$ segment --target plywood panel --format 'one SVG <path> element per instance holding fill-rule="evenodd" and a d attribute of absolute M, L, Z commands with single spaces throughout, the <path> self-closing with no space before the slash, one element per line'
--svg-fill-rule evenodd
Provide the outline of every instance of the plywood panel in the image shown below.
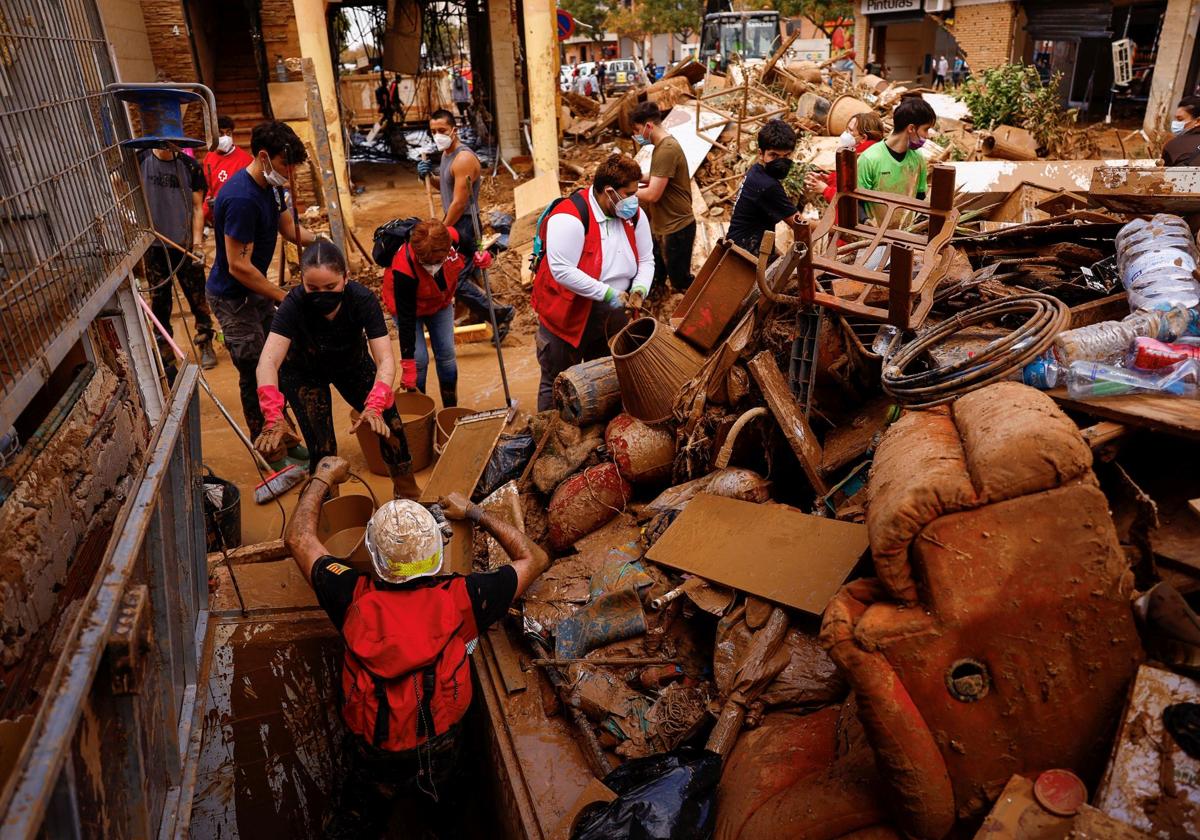
<path fill-rule="evenodd" d="M 820 614 L 868 547 L 867 526 L 808 515 L 785 506 L 755 504 L 701 493 L 695 497 L 647 554 L 649 560 L 813 614 Z"/>

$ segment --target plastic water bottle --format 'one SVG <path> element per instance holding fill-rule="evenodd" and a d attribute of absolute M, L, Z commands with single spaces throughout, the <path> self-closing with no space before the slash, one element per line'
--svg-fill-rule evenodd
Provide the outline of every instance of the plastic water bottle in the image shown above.
<path fill-rule="evenodd" d="M 1194 307 L 1200 300 L 1200 286 L 1193 273 L 1197 266 L 1197 248 L 1188 225 L 1182 218 L 1169 214 L 1158 214 L 1149 220 L 1137 219 L 1124 226 L 1115 237 L 1117 263 L 1122 283 L 1127 291 L 1132 310 L 1167 308 L 1175 306 Z"/>
<path fill-rule="evenodd" d="M 282 55 L 278 55 L 274 67 L 275 74 L 277 82 L 284 83 L 289 81 L 289 75 L 287 67 Z"/>
<path fill-rule="evenodd" d="M 1130 394 L 1156 394 L 1195 398 L 1197 393 L 1197 382 L 1200 377 L 1200 365 L 1189 359 L 1167 368 L 1151 371 L 1132 370 L 1099 362 L 1085 361 L 1072 362 L 1067 372 L 1067 386 L 1070 397 L 1076 399 L 1116 396 Z"/>
<path fill-rule="evenodd" d="M 1062 367 L 1052 353 L 1045 353 L 1026 365 L 1021 371 L 1020 380 L 1025 384 L 1043 390 L 1048 390 L 1057 387 L 1062 375 Z"/>

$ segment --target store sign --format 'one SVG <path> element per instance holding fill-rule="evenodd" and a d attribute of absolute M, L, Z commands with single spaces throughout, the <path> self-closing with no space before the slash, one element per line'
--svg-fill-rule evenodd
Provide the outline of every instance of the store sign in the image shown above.
<path fill-rule="evenodd" d="M 866 15 L 912 11 L 916 11 L 922 9 L 922 0 L 862 0 L 861 10 L 862 14 Z"/>

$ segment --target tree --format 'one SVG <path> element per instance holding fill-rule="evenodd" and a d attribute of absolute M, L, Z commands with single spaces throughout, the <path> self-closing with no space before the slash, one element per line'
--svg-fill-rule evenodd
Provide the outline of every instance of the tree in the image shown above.
<path fill-rule="evenodd" d="M 705 9 L 704 0 L 640 0 L 637 9 L 645 31 L 651 33 L 671 33 L 683 44 L 701 28 Z"/>
<path fill-rule="evenodd" d="M 602 41 L 609 12 L 607 5 L 599 0 L 561 0 L 560 5 L 565 11 L 569 12 L 579 24 L 584 24 L 576 34 L 589 36 L 593 41 Z"/>
<path fill-rule="evenodd" d="M 804 17 L 814 24 L 826 37 L 832 38 L 832 28 L 826 25 L 845 19 L 852 21 L 854 13 L 854 3 L 846 0 L 781 0 L 776 4 L 768 0 L 763 8 L 777 8 L 782 17 Z"/>
<path fill-rule="evenodd" d="M 628 38 L 636 44 L 640 44 L 645 36 L 652 33 L 647 28 L 640 10 L 622 7 L 609 12 L 605 25 L 609 31 L 615 32 L 619 37 Z"/>

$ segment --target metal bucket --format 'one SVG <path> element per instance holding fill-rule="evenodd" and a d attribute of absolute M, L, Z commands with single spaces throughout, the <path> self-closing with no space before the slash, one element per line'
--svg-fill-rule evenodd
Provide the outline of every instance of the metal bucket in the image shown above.
<path fill-rule="evenodd" d="M 240 490 L 235 484 L 212 474 L 206 467 L 202 483 L 221 485 L 223 489 L 222 503 L 219 508 L 211 504 L 205 494 L 203 501 L 204 516 L 206 535 L 206 550 L 211 553 L 236 548 L 242 544 L 240 501 Z"/>
<path fill-rule="evenodd" d="M 377 506 L 371 497 L 357 494 L 348 494 L 328 500 L 322 505 L 317 524 L 317 535 L 331 556 L 341 559 L 348 565 L 360 571 L 370 572 L 370 557 L 365 545 L 365 529 Z"/>

